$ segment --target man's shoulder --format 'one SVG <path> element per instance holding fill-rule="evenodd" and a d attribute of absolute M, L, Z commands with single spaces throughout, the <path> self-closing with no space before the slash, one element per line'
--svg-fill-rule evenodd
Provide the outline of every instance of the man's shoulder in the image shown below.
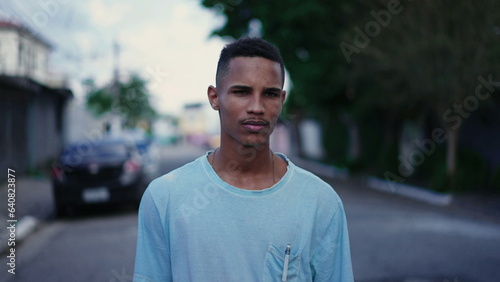
<path fill-rule="evenodd" d="M 326 182 L 322 179 L 310 171 L 306 169 L 299 166 L 290 160 L 286 155 L 279 153 L 278 154 L 287 162 L 288 162 L 293 171 L 292 176 L 292 182 L 295 183 L 302 183 L 306 182 L 312 185 L 318 185 L 321 187 L 332 189 L 331 185 Z"/>
<path fill-rule="evenodd" d="M 294 173 L 290 182 L 305 195 L 309 195 L 312 197 L 316 198 L 321 202 L 328 202 L 331 204 L 336 203 L 340 203 L 341 199 L 335 190 L 334 187 L 324 180 L 310 171 L 300 167 L 296 166 L 294 168 Z"/>
<path fill-rule="evenodd" d="M 311 184 L 307 186 L 316 187 L 320 187 L 320 189 L 333 190 L 332 186 L 324 180 L 315 174 L 308 170 L 304 168 L 295 165 L 294 172 L 294 177 L 295 177 L 294 181 L 298 181 L 302 183 L 305 182 Z"/>
<path fill-rule="evenodd" d="M 153 193 L 163 193 L 167 190 L 170 191 L 174 191 L 178 189 L 182 190 L 186 187 L 190 185 L 198 178 L 203 177 L 204 173 L 202 173 L 203 169 L 202 161 L 201 156 L 195 160 L 182 166 L 167 173 L 155 179 L 149 184 L 148 189 Z"/>

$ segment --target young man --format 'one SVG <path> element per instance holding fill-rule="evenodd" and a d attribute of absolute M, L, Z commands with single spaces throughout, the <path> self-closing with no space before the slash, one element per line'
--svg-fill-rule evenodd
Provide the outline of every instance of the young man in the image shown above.
<path fill-rule="evenodd" d="M 344 211 L 340 198 L 328 184 L 312 174 L 296 166 L 284 155 L 273 153 L 269 146 L 269 139 L 285 101 L 283 61 L 277 48 L 262 39 L 239 39 L 222 50 L 217 68 L 216 85 L 208 87 L 208 99 L 213 109 L 219 112 L 221 128 L 221 143 L 219 148 L 196 160 L 153 181 L 144 194 L 139 211 L 139 226 L 134 281 L 198 281 L 202 282 L 245 281 L 353 281 L 347 228 Z"/>

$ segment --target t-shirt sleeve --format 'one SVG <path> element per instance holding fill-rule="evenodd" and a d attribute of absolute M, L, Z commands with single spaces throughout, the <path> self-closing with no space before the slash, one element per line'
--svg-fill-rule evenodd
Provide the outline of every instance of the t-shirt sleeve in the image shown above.
<path fill-rule="evenodd" d="M 147 189 L 141 201 L 138 216 L 138 234 L 133 282 L 172 281 L 172 276 L 170 258 L 170 250 L 167 235 L 167 227 L 163 225 L 158 208 L 151 194 L 150 189 Z"/>
<path fill-rule="evenodd" d="M 311 264 L 312 272 L 314 277 L 313 281 L 333 281 L 337 282 L 340 281 L 345 282 L 354 281 L 353 277 L 348 232 L 345 214 L 342 204 L 339 199 L 338 208 L 333 212 L 334 214 L 330 221 L 328 226 L 319 246 L 312 257 Z"/>

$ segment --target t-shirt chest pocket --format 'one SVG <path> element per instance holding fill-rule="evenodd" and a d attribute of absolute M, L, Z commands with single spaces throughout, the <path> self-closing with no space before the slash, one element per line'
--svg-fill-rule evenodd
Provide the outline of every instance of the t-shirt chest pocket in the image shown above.
<path fill-rule="evenodd" d="M 298 281 L 300 269 L 301 269 L 301 253 L 299 252 L 293 251 L 293 245 L 290 249 L 290 254 L 288 259 L 286 257 L 286 247 L 282 248 L 278 248 L 276 245 L 270 244 L 267 250 L 265 259 L 263 281 L 265 282 Z M 284 271 L 285 272 L 286 280 L 282 280 Z M 288 260 L 288 264 L 285 262 Z"/>

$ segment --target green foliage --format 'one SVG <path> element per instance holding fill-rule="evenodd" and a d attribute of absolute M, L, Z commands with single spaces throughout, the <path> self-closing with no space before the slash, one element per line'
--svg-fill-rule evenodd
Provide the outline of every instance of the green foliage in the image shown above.
<path fill-rule="evenodd" d="M 83 84 L 87 91 L 87 97 L 86 104 L 89 110 L 97 116 L 101 116 L 110 112 L 121 115 L 125 118 L 125 127 L 134 127 L 141 119 L 150 120 L 157 116 L 149 101 L 149 93 L 147 89 L 147 82 L 137 74 L 132 74 L 126 82 L 120 82 L 116 85 L 106 86 L 108 87 L 97 88 L 91 79 L 84 80 Z"/>
<path fill-rule="evenodd" d="M 396 173 L 397 176 L 400 176 L 397 174 L 398 170 L 399 162 L 397 158 L 398 156 L 398 148 L 395 146 L 389 146 L 381 149 L 379 157 L 376 163 L 375 162 L 376 166 L 374 170 L 374 175 L 375 175 L 381 178 L 385 178 L 384 172 L 385 173 L 387 172 Z"/>
<path fill-rule="evenodd" d="M 392 15 L 390 23 L 374 38 L 368 47 L 364 49 L 353 71 L 355 77 L 373 78 L 370 84 L 385 88 L 378 96 L 391 107 L 415 103 L 423 107 L 433 109 L 439 113 L 473 92 L 477 82 L 476 77 L 480 74 L 490 72 L 496 68 L 494 58 L 498 58 L 498 36 L 494 30 L 500 19 L 500 14 L 490 12 L 500 8 L 497 1 L 490 0 L 474 1 L 458 1 L 445 0 L 441 1 L 426 0 L 417 2 L 401 2 L 402 12 L 396 15 Z M 381 1 L 378 5 L 368 4 L 375 12 L 385 8 L 386 3 Z M 355 22 L 355 26 L 364 27 L 368 22 L 367 18 L 359 22 Z M 396 91 L 399 99 L 396 103 L 392 104 Z M 467 15 L 466 21 L 463 15 Z"/>
<path fill-rule="evenodd" d="M 365 167 L 371 172 L 376 172 L 378 168 L 378 164 L 381 157 L 380 153 L 383 143 L 383 134 L 384 122 L 383 115 L 379 112 L 371 110 L 373 111 L 368 112 L 361 122 L 359 122 L 360 126 L 361 140 L 364 142 L 361 142 L 361 149 L 362 155 L 358 162 L 363 163 L 363 167 Z"/>
<path fill-rule="evenodd" d="M 483 157 L 471 149 L 460 149 L 458 152 L 458 161 L 457 174 L 456 178 L 452 180 L 445 172 L 446 167 L 444 161 L 437 162 L 434 166 L 434 172 L 432 178 L 432 183 L 431 188 L 438 191 L 449 192 L 488 191 L 488 185 L 489 179 L 487 163 Z M 490 181 L 494 181 L 493 176 Z"/>
<path fill-rule="evenodd" d="M 113 102 L 113 97 L 111 93 L 107 89 L 101 88 L 103 89 L 96 89 L 88 94 L 86 103 L 88 108 L 93 114 L 97 116 L 101 116 L 111 110 Z"/>
<path fill-rule="evenodd" d="M 128 81 L 119 85 L 119 94 L 118 107 L 122 115 L 126 117 L 126 126 L 131 127 L 135 126 L 140 119 L 146 119 L 150 120 L 154 118 L 156 114 L 149 101 L 149 93 L 146 87 L 146 81 L 142 79 L 139 75 L 133 74 Z"/>
<path fill-rule="evenodd" d="M 347 128 L 342 124 L 338 118 L 334 119 L 327 119 L 323 120 L 322 128 L 323 128 L 323 148 L 329 152 L 327 159 L 325 161 L 334 165 L 338 167 L 348 167 L 349 165 L 348 157 L 346 153 L 349 142 L 349 138 Z"/>

